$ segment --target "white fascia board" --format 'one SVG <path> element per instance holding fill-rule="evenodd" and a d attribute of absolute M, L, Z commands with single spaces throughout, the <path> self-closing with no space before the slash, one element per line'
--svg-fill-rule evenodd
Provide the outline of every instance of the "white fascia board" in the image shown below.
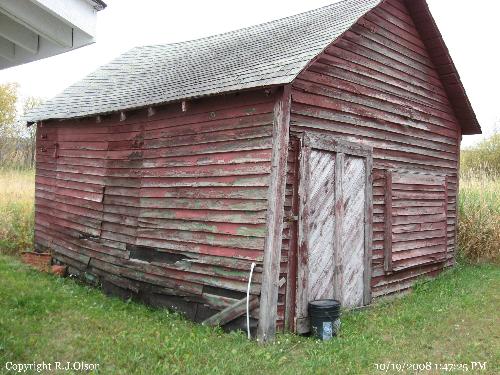
<path fill-rule="evenodd" d="M 87 0 L 31 0 L 31 2 L 42 8 L 56 17 L 60 20 L 73 27 L 78 29 L 87 34 L 91 37 L 95 37 L 96 31 L 97 10 Z"/>
<path fill-rule="evenodd" d="M 11 67 L 16 66 L 50 57 L 67 52 L 76 49 L 74 48 L 64 48 L 51 42 L 44 38 L 40 38 L 40 42 L 39 51 L 37 54 L 32 54 L 25 50 L 16 46 L 13 60 L 9 60 L 4 57 L 0 57 L 0 69 L 6 69 Z"/>

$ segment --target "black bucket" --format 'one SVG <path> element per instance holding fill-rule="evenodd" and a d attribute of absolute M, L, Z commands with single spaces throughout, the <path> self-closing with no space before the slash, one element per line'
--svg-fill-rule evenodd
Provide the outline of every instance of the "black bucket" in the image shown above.
<path fill-rule="evenodd" d="M 312 335 L 321 340 L 329 340 L 337 335 L 340 327 L 340 309 L 341 305 L 339 301 L 331 299 L 327 299 L 323 300 L 317 300 L 309 303 L 308 308 L 311 330 Z"/>

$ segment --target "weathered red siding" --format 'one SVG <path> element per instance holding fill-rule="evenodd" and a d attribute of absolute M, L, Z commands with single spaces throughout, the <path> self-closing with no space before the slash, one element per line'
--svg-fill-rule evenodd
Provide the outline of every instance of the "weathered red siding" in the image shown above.
<path fill-rule="evenodd" d="M 408 288 L 418 276 L 435 273 L 454 261 L 458 150 L 461 137 L 458 122 L 439 76 L 407 8 L 401 0 L 389 0 L 368 14 L 323 53 L 310 67 L 300 74 L 293 84 L 292 99 L 291 131 L 299 133 L 305 131 L 331 134 L 341 139 L 372 146 L 374 162 L 374 207 L 372 292 L 374 297 Z M 392 197 L 401 208 L 386 210 L 386 170 L 398 173 L 410 173 L 409 183 L 393 183 Z M 387 245 L 392 246 L 392 270 L 384 266 L 384 236 L 388 210 L 392 216 L 392 233 Z M 423 183 L 427 179 L 434 179 L 440 183 Z"/>
<path fill-rule="evenodd" d="M 296 274 L 297 260 L 297 253 L 296 242 L 292 239 L 297 237 L 298 211 L 298 184 L 299 166 L 298 159 L 300 150 L 298 139 L 292 136 L 290 143 L 288 152 L 286 184 L 284 214 L 283 236 L 281 256 L 281 271 L 280 278 L 287 278 L 287 283 L 279 291 L 277 326 L 280 330 L 289 327 L 290 312 L 294 307 L 296 288 L 296 280 L 287 276 Z"/>
<path fill-rule="evenodd" d="M 199 322 L 244 298 L 251 262 L 257 262 L 251 292 L 251 305 L 256 307 L 263 283 L 261 321 L 267 320 L 261 334 L 274 336 L 274 317 L 279 329 L 293 323 L 296 286 L 298 193 L 299 137 L 304 131 L 329 135 L 373 148 L 373 197 L 372 296 L 376 297 L 409 288 L 418 276 L 433 275 L 454 262 L 456 235 L 456 201 L 458 161 L 461 132 L 444 73 L 451 64 L 435 66 L 436 57 L 413 23 L 415 18 L 402 0 L 388 0 L 368 14 L 328 48 L 292 83 L 290 124 L 288 120 L 291 87 L 211 97 L 188 102 L 186 107 L 179 103 L 82 120 L 50 121 L 39 125 L 37 138 L 36 217 L 35 239 L 37 246 L 53 249 L 56 259 L 72 267 L 69 271 L 92 281 L 101 281 L 106 290 L 157 305 L 177 308 Z M 283 232 L 280 238 L 285 161 L 288 124 L 291 132 L 287 163 Z M 277 307 L 275 297 L 279 242 L 282 247 Z M 259 311 L 253 310 L 252 317 L 257 319 Z M 268 260 L 263 264 L 265 246 Z"/>
<path fill-rule="evenodd" d="M 258 296 L 261 275 L 272 142 L 272 126 L 275 97 L 262 91 L 204 99 L 188 103 L 188 110 L 183 113 L 179 103 L 156 109 L 153 116 L 144 109 L 127 114 L 123 122 L 118 115 L 104 116 L 99 124 L 95 118 L 45 123 L 38 128 L 36 194 L 36 244 L 54 249 L 57 259 L 72 266 L 72 272 L 97 276 L 111 288 L 119 287 L 133 294 L 148 294 L 153 305 L 160 295 L 183 297 L 209 306 L 214 310 L 192 309 L 179 299 L 171 298 L 166 302 L 188 312 L 190 318 L 200 320 L 244 296 L 251 260 L 258 263 L 251 292 Z M 139 262 L 130 259 L 130 253 L 138 249 L 158 249 L 168 261 Z"/>

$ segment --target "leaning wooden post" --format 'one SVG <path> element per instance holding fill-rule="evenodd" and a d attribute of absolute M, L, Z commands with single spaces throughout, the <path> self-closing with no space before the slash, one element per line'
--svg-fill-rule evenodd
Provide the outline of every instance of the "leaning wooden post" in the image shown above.
<path fill-rule="evenodd" d="M 278 97 L 274 108 L 273 131 L 273 143 L 268 195 L 267 220 L 267 232 L 264 245 L 264 253 L 258 328 L 257 336 L 259 341 L 263 343 L 274 339 L 276 328 L 278 294 L 284 211 L 287 163 L 289 136 L 291 93 L 291 85 L 286 85 Z"/>

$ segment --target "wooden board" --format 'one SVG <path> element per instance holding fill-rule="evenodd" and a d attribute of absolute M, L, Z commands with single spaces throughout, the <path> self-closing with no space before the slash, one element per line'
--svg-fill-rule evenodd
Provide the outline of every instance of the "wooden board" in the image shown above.
<path fill-rule="evenodd" d="M 346 155 L 344 161 L 344 170 L 342 176 L 342 191 L 343 217 L 341 231 L 342 248 L 337 250 L 339 256 L 335 259 L 337 264 L 342 268 L 338 271 L 341 275 L 340 280 L 341 295 L 340 300 L 343 306 L 348 308 L 362 306 L 364 303 L 365 244 L 365 211 L 366 169 L 365 161 L 362 158 Z"/>
<path fill-rule="evenodd" d="M 447 226 L 448 194 L 448 177 L 429 174 L 421 174 L 402 171 L 387 171 L 385 177 L 386 181 L 385 202 L 384 265 L 384 269 L 388 273 L 398 270 L 419 266 L 423 260 L 431 263 L 440 262 L 446 259 L 446 242 L 440 240 L 446 237 Z M 412 202 L 412 206 L 404 205 L 396 205 L 404 190 L 405 197 Z M 417 249 L 425 248 L 430 245 L 430 251 L 423 252 Z M 430 193 L 431 191 L 435 200 L 428 200 Z M 438 245 L 434 244 L 436 240 L 440 241 Z"/>
<path fill-rule="evenodd" d="M 276 99 L 274 110 L 273 129 L 273 149 L 271 161 L 270 179 L 268 195 L 267 222 L 267 234 L 265 238 L 263 247 L 264 253 L 262 283 L 259 312 L 259 321 L 257 333 L 259 341 L 263 343 L 274 339 L 276 328 L 280 270 L 281 253 L 286 182 L 287 164 L 289 137 L 291 93 L 291 86 L 286 85 L 279 93 Z"/>
<path fill-rule="evenodd" d="M 371 165 L 370 150 L 360 145 L 339 141 L 332 137 L 317 137 L 305 134 L 300 158 L 299 203 L 299 238 L 295 324 L 295 332 L 302 333 L 309 331 L 307 305 L 314 300 L 336 298 L 346 307 L 360 306 L 371 301 L 370 283 L 371 239 L 371 188 Z"/>
<path fill-rule="evenodd" d="M 308 236 L 307 240 L 308 256 L 307 296 L 309 301 L 321 299 L 329 299 L 334 297 L 333 287 L 334 263 L 335 216 L 335 153 L 313 149 L 310 154 L 309 165 L 310 172 L 309 181 L 308 224 Z"/>

